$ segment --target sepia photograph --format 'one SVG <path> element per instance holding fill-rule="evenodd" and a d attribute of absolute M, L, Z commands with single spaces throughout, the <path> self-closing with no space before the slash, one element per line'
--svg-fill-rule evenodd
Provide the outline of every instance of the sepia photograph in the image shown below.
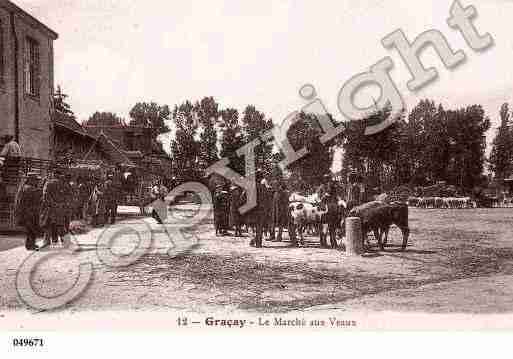
<path fill-rule="evenodd" d="M 8 338 L 10 351 L 45 348 L 46 336 L 25 336 L 29 332 L 122 330 L 176 332 L 300 332 L 319 331 L 338 335 L 362 331 L 492 331 L 513 329 L 513 41 L 510 29 L 513 1 L 503 0 L 406 1 L 402 0 L 276 1 L 15 0 L 0 0 L 0 331 L 19 333 Z"/>

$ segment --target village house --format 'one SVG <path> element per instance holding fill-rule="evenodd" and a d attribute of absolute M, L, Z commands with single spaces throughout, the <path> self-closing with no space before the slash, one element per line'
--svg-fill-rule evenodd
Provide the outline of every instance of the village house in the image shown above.
<path fill-rule="evenodd" d="M 120 148 L 128 152 L 139 152 L 141 155 L 152 154 L 152 129 L 148 127 L 125 125 L 119 124 L 121 125 L 101 125 L 89 126 L 91 125 L 84 126 L 88 133 L 95 135 L 99 135 L 103 133 L 107 136 Z"/>
<path fill-rule="evenodd" d="M 119 124 L 120 125 L 106 125 L 84 126 L 84 128 L 88 133 L 97 137 L 102 135 L 109 140 L 118 148 L 123 152 L 123 154 L 139 167 L 156 170 L 167 178 L 171 178 L 173 174 L 172 159 L 164 152 L 160 149 L 152 138 L 152 133 L 153 129 L 149 127 Z"/>
<path fill-rule="evenodd" d="M 56 111 L 53 118 L 54 126 L 53 150 L 54 154 L 57 159 L 68 156 L 78 161 L 89 161 L 101 163 L 105 165 L 123 165 L 134 166 L 134 164 L 128 157 L 126 153 L 119 148 L 119 145 L 115 144 L 112 139 L 107 136 L 103 133 L 94 134 L 89 132 L 71 116 Z"/>
<path fill-rule="evenodd" d="M 12 134 L 21 146 L 24 156 L 46 159 L 51 158 L 52 138 L 51 134 L 52 130 L 51 117 L 54 82 L 54 65 L 53 42 L 58 38 L 58 34 L 8 0 L 0 0 L 0 135 Z"/>

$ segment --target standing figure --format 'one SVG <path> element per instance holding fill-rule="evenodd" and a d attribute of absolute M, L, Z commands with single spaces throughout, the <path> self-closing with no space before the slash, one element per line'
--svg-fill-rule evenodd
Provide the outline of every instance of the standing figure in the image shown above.
<path fill-rule="evenodd" d="M 227 233 L 229 218 L 229 204 L 230 200 L 228 191 L 225 190 L 225 185 L 220 184 L 215 192 L 214 197 L 214 221 L 216 229 L 216 235 L 226 235 Z"/>
<path fill-rule="evenodd" d="M 113 175 L 112 181 L 113 183 L 113 193 L 111 205 L 111 209 L 114 214 L 117 214 L 117 208 L 120 203 L 124 203 L 126 199 L 124 188 L 124 184 L 125 180 L 122 169 L 120 165 L 118 165 Z M 110 221 L 113 225 L 115 221 L 115 217 L 114 216 L 114 221 Z"/>
<path fill-rule="evenodd" d="M 16 210 L 17 216 L 17 224 L 21 226 L 25 227 L 27 236 L 25 244 L 25 248 L 30 251 L 38 250 L 39 249 L 36 245 L 36 239 L 40 232 L 39 219 L 39 215 L 42 197 L 42 191 L 39 185 L 40 179 L 36 173 L 29 173 L 27 176 L 27 181 L 22 189 Z"/>
<path fill-rule="evenodd" d="M 272 210 L 273 206 L 273 197 L 274 191 L 272 187 L 265 178 L 260 181 L 265 190 L 263 191 L 262 204 L 265 209 L 261 213 L 266 217 L 262 219 L 263 221 L 263 234 L 271 239 L 272 234 L 273 230 L 273 214 Z"/>
<path fill-rule="evenodd" d="M 63 198 L 64 202 L 64 215 L 65 219 L 64 226 L 64 230 L 65 234 L 69 233 L 71 221 L 73 220 L 73 216 L 74 202 L 76 201 L 76 197 L 74 191 L 74 183 L 71 175 L 67 174 L 64 178 L 62 185 Z"/>
<path fill-rule="evenodd" d="M 321 207 L 327 211 L 323 216 L 323 222 L 327 227 L 330 240 L 330 244 L 333 249 L 338 247 L 336 236 L 336 230 L 340 227 L 343 216 L 343 209 L 339 202 L 336 186 L 331 182 L 327 187 L 327 191 L 321 199 Z M 327 247 L 326 239 L 326 235 L 321 227 L 320 235 L 321 239 L 321 246 Z"/>
<path fill-rule="evenodd" d="M 152 212 L 152 216 L 159 224 L 163 224 L 163 222 L 167 217 L 167 204 L 164 198 L 167 196 L 168 192 L 167 188 L 160 182 L 162 181 L 157 181 L 153 187 L 151 193 L 154 200 Z"/>
<path fill-rule="evenodd" d="M 0 153 L 0 157 L 7 158 L 19 158 L 21 155 L 21 150 L 19 144 L 14 140 L 14 136 L 10 135 L 4 135 L 3 138 L 5 145 L 4 145 L 2 150 Z"/>
<path fill-rule="evenodd" d="M 2 138 L 4 144 L 0 152 L 0 201 L 7 201 L 8 196 L 5 182 L 3 179 L 4 168 L 9 166 L 9 172 L 14 173 L 19 172 L 21 151 L 19 144 L 14 140 L 14 136 L 10 135 L 3 135 Z"/>
<path fill-rule="evenodd" d="M 115 186 L 113 180 L 113 175 L 108 175 L 107 181 L 104 184 L 104 194 L 103 194 L 105 205 L 105 222 L 108 223 L 113 224 L 115 223 L 117 211 L 116 194 Z"/>
<path fill-rule="evenodd" d="M 352 208 L 359 206 L 361 203 L 361 192 L 359 184 L 355 181 L 354 181 L 348 186 L 348 190 L 346 200 L 349 212 Z"/>
<path fill-rule="evenodd" d="M 261 170 L 257 170 L 256 175 L 256 204 L 255 208 L 250 211 L 250 216 L 254 218 L 255 223 L 256 227 L 255 233 L 255 237 L 251 240 L 250 245 L 258 248 L 262 248 L 263 232 L 265 226 L 269 216 L 268 212 L 270 208 L 266 205 L 269 191 L 265 185 L 265 181 L 262 185 L 263 176 L 263 172 Z"/>
<path fill-rule="evenodd" d="M 93 188 L 89 201 L 89 210 L 92 217 L 92 226 L 96 226 L 100 224 L 99 222 L 99 218 L 104 216 L 104 205 L 103 190 L 100 184 L 96 183 Z"/>
<path fill-rule="evenodd" d="M 241 215 L 239 210 L 243 203 L 242 198 L 243 192 L 241 188 L 237 186 L 232 186 L 230 189 L 230 210 L 229 223 L 230 227 L 234 228 L 234 234 L 237 238 L 242 236 L 242 226 Z"/>
<path fill-rule="evenodd" d="M 275 230 L 277 226 L 278 228 L 277 241 L 282 241 L 283 227 L 289 227 L 290 222 L 289 207 L 289 194 L 284 183 L 279 183 L 277 189 L 274 193 L 273 197 L 272 218 L 273 225 L 271 231 L 271 240 L 275 240 Z"/>
<path fill-rule="evenodd" d="M 80 177 L 77 179 L 76 192 L 76 198 L 74 216 L 77 220 L 81 220 L 85 218 L 84 208 L 85 208 L 89 197 L 89 193 L 88 186 L 85 179 Z"/>
<path fill-rule="evenodd" d="M 46 182 L 43 189 L 43 196 L 42 205 L 40 213 L 40 224 L 45 233 L 45 246 L 50 245 L 49 241 L 54 244 L 58 243 L 59 237 L 64 237 L 65 227 L 66 205 L 63 190 L 63 186 L 62 173 L 57 170 L 54 173 Z"/>

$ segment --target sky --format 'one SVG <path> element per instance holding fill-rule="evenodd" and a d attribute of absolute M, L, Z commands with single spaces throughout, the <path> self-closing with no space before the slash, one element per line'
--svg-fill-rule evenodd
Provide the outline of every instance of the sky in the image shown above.
<path fill-rule="evenodd" d="M 470 49 L 459 32 L 446 25 L 452 0 L 353 0 L 319 1 L 267 0 L 251 1 L 229 0 L 222 1 L 132 0 L 15 0 L 15 2 L 61 35 L 55 44 L 55 81 L 69 96 L 69 102 L 80 121 L 97 111 L 111 111 L 127 117 L 131 107 L 138 101 L 152 101 L 173 106 L 187 100 L 197 101 L 206 96 L 214 96 L 223 107 L 234 107 L 241 111 L 251 103 L 277 123 L 306 104 L 298 94 L 299 87 L 308 83 L 315 86 L 319 98 L 336 119 L 342 120 L 337 105 L 337 95 L 346 81 L 389 55 L 395 64 L 391 75 L 409 110 L 422 98 L 430 98 L 450 109 L 480 103 L 496 128 L 500 104 L 513 101 L 513 38 L 511 34 L 511 22 L 513 18 L 513 0 L 461 0 L 463 6 L 474 5 L 479 13 L 474 23 L 480 34 L 490 33 L 496 44 L 486 51 L 477 53 Z M 410 74 L 396 51 L 385 49 L 381 44 L 381 38 L 400 28 L 411 41 L 425 30 L 436 29 L 443 33 L 454 50 L 464 50 L 467 62 L 452 70 L 446 69 L 431 48 L 426 49 L 421 57 L 426 67 L 435 66 L 439 74 L 439 79 L 415 93 L 406 89 Z M 370 106 L 373 97 L 379 97 L 379 91 L 372 89 L 355 97 L 359 106 Z M 488 141 L 493 140 L 494 130 L 488 132 Z"/>

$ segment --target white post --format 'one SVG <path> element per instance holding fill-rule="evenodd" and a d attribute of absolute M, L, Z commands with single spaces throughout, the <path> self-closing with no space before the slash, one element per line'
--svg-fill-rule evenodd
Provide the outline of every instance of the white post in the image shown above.
<path fill-rule="evenodd" d="M 363 250 L 361 222 L 360 218 L 356 217 L 347 217 L 346 220 L 346 255 L 351 256 L 355 256 L 363 254 L 364 250 Z"/>

